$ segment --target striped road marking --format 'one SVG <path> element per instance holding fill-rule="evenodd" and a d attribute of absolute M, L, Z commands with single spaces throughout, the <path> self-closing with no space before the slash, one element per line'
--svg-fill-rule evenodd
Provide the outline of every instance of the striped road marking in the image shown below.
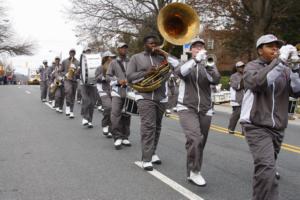
<path fill-rule="evenodd" d="M 172 188 L 176 191 L 180 193 L 187 198 L 191 200 L 204 200 L 203 198 L 197 195 L 179 184 L 161 173 L 158 171 L 154 169 L 152 170 L 154 171 L 147 171 L 147 172 L 155 177 L 166 184 Z M 141 161 L 136 161 L 135 164 L 141 168 L 143 169 Z"/>
<path fill-rule="evenodd" d="M 299 154 L 300 154 L 300 147 L 297 146 L 284 143 L 283 142 L 281 148 L 287 151 L 293 152 Z M 211 124 L 210 130 L 211 129 L 217 131 L 219 133 L 224 133 L 228 134 L 228 129 L 217 125 Z M 245 136 L 243 136 L 241 132 L 237 131 L 235 131 L 235 133 L 233 135 L 240 138 L 245 138 Z M 175 120 L 179 120 L 179 117 L 177 115 L 171 114 L 170 115 L 166 115 L 170 118 Z"/>

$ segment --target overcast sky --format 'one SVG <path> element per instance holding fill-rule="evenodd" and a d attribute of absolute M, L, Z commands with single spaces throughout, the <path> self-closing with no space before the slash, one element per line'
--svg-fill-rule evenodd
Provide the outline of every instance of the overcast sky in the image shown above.
<path fill-rule="evenodd" d="M 74 26 L 68 19 L 64 8 L 68 6 L 69 0 L 5 0 L 6 3 L 9 9 L 8 15 L 14 29 L 17 33 L 19 38 L 32 40 L 36 41 L 38 46 L 34 56 L 30 57 L 26 56 L 19 56 L 12 59 L 13 65 L 17 72 L 27 74 L 26 63 L 27 63 L 28 67 L 35 68 L 41 64 L 43 59 L 47 59 L 50 64 L 55 56 L 59 56 L 61 52 L 64 59 L 68 54 L 69 48 L 76 48 L 78 57 L 82 50 L 82 46 L 77 46 L 77 41 L 75 36 L 75 32 L 73 32 Z"/>

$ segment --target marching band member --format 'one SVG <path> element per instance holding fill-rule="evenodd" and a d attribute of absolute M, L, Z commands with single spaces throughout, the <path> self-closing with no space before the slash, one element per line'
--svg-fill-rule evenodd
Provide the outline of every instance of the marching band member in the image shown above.
<path fill-rule="evenodd" d="M 280 47 L 283 43 L 273 35 L 269 34 L 260 37 L 256 43 L 258 58 L 246 64 L 244 71 L 244 84 L 245 92 L 242 105 L 240 121 L 251 153 L 254 161 L 253 187 L 252 200 L 279 200 L 278 181 L 276 177 L 276 161 L 284 136 L 284 131 L 287 126 L 288 120 L 288 107 L 289 95 L 296 97 L 300 97 L 300 87 L 299 66 L 295 65 L 291 68 L 287 68 L 287 61 L 290 55 L 297 56 L 295 47 L 291 45 L 287 45 Z"/>
<path fill-rule="evenodd" d="M 65 59 L 62 63 L 62 71 L 65 76 L 64 83 L 65 94 L 66 102 L 66 116 L 69 116 L 69 118 L 74 118 L 74 114 L 73 112 L 75 97 L 77 85 L 77 78 L 79 71 L 79 62 L 75 57 L 76 52 L 74 48 L 69 51 L 69 58 Z"/>
<path fill-rule="evenodd" d="M 153 164 L 161 164 L 160 158 L 156 155 L 156 151 L 160 135 L 161 129 L 162 118 L 165 111 L 166 104 L 168 100 L 167 97 L 166 81 L 164 81 L 159 88 L 151 92 L 147 93 L 137 92 L 136 95 L 137 104 L 141 122 L 140 132 L 141 136 L 142 150 L 142 165 L 145 170 L 149 171 L 153 170 Z M 163 61 L 167 58 L 168 62 L 172 62 L 174 67 L 180 63 L 172 57 L 166 55 L 158 49 L 157 40 L 156 36 L 150 36 L 146 36 L 143 41 L 144 43 L 144 51 L 140 53 L 133 55 L 130 60 L 126 73 L 126 76 L 129 83 L 133 83 L 143 79 L 148 75 L 152 74 L 156 71 L 156 67 L 161 65 L 162 61 Z"/>
<path fill-rule="evenodd" d="M 54 108 L 56 108 L 56 112 L 61 113 L 63 113 L 64 97 L 65 96 L 64 91 L 64 84 L 62 70 L 62 66 L 60 63 L 60 57 L 56 57 L 55 60 L 54 69 L 52 73 L 52 80 L 53 80 L 52 84 L 54 84 L 50 87 L 55 87 L 52 92 L 54 92 Z"/>
<path fill-rule="evenodd" d="M 242 61 L 238 61 L 235 66 L 236 70 L 236 72 L 230 76 L 230 93 L 231 99 L 230 103 L 232 107 L 232 111 L 233 109 L 229 122 L 228 129 L 228 133 L 230 134 L 234 134 L 234 131 L 236 127 L 236 125 L 240 117 L 241 107 L 242 102 L 244 93 L 243 80 L 243 72 L 245 65 Z"/>
<path fill-rule="evenodd" d="M 93 127 L 92 123 L 94 108 L 96 101 L 96 93 L 97 95 L 96 87 L 92 84 L 83 84 L 78 87 L 81 87 L 80 92 L 81 90 L 82 104 L 81 109 L 82 121 L 82 125 L 84 126 L 88 126 L 86 127 L 91 128 Z M 91 48 L 90 50 L 89 48 L 85 50 L 85 54 L 90 54 L 91 52 Z"/>
<path fill-rule="evenodd" d="M 47 60 L 44 60 L 43 63 L 38 70 L 38 72 L 40 75 L 40 86 L 41 96 L 41 100 L 42 102 L 46 102 L 47 100 L 46 101 L 48 89 L 48 78 L 49 80 L 48 71 L 48 64 Z"/>
<path fill-rule="evenodd" d="M 52 107 L 53 109 L 54 107 L 54 102 L 55 104 L 54 99 L 54 92 L 53 94 L 50 90 L 50 87 L 52 82 L 51 77 L 51 75 L 54 69 L 55 61 L 53 61 L 51 66 L 49 66 L 47 72 L 48 70 L 48 81 L 49 79 L 48 84 L 48 100 Z"/>
<path fill-rule="evenodd" d="M 130 120 L 121 121 L 122 114 L 122 110 L 125 102 L 127 87 L 126 70 L 128 65 L 129 59 L 127 55 L 128 44 L 121 42 L 117 44 L 118 57 L 111 62 L 107 72 L 106 77 L 110 80 L 111 92 L 112 102 L 111 119 L 112 129 L 112 133 L 114 140 L 114 145 L 117 150 L 121 149 L 122 145 L 127 146 L 132 146 L 128 139 L 130 134 L 128 130 L 123 128 L 122 123 L 127 123 L 126 126 L 130 128 Z"/>
<path fill-rule="evenodd" d="M 97 84 L 97 89 L 102 102 L 103 110 L 102 126 L 103 134 L 108 138 L 112 138 L 111 129 L 111 90 L 109 81 L 106 77 L 106 74 L 109 66 L 114 56 L 116 55 L 112 54 L 109 50 L 102 55 L 102 66 L 98 67 L 95 73 L 96 80 Z"/>
<path fill-rule="evenodd" d="M 186 137 L 187 163 L 187 172 L 188 180 L 198 186 L 205 186 L 206 182 L 201 174 L 201 170 L 203 158 L 203 152 L 207 139 L 213 113 L 212 108 L 211 90 L 210 85 L 215 85 L 219 83 L 220 75 L 215 65 L 206 64 L 206 53 L 204 40 L 199 38 L 195 38 L 191 41 L 191 45 L 190 49 L 192 54 L 192 58 L 176 69 L 176 73 L 181 79 L 179 87 L 179 91 L 177 109 L 179 116 L 181 125 Z"/>

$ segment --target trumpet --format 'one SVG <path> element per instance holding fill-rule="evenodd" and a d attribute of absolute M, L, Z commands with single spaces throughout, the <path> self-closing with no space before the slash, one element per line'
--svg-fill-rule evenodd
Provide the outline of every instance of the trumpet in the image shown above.
<path fill-rule="evenodd" d="M 207 54 L 207 57 L 205 63 L 207 64 L 205 65 L 211 67 L 215 65 L 216 65 L 217 59 L 216 55 L 214 54 Z"/>

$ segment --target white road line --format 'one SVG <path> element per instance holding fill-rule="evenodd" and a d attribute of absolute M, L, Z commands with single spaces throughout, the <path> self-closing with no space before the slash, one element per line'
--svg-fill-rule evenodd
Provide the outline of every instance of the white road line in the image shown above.
<path fill-rule="evenodd" d="M 25 91 L 27 94 L 31 94 L 31 92 L 27 90 Z"/>
<path fill-rule="evenodd" d="M 47 102 L 45 102 L 45 106 L 46 105 L 52 109 L 52 106 Z"/>
<path fill-rule="evenodd" d="M 154 169 L 152 170 L 154 171 L 147 171 L 147 172 L 163 182 L 175 190 L 180 193 L 184 196 L 191 200 L 204 200 L 203 198 L 197 195 L 179 184 L 161 173 L 158 171 Z M 142 168 L 142 162 L 140 161 L 136 161 L 135 164 L 141 168 Z"/>

